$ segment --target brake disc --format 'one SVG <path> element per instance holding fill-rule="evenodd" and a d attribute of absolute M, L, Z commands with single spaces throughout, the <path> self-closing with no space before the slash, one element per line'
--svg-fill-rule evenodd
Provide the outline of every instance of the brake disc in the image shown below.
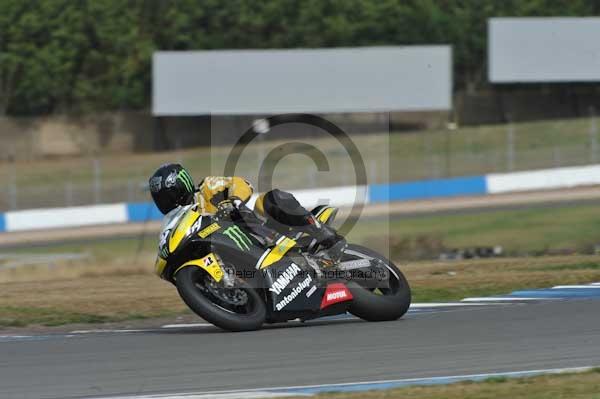
<path fill-rule="evenodd" d="M 209 292 L 217 298 L 225 303 L 236 306 L 242 306 L 248 303 L 248 297 L 247 293 L 242 290 L 238 288 L 226 288 L 216 284 L 213 279 L 209 279 L 209 281 L 206 281 L 206 287 Z"/>

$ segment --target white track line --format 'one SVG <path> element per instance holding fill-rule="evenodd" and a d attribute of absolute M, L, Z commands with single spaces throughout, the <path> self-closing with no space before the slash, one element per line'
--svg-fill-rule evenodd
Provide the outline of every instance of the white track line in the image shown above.
<path fill-rule="evenodd" d="M 241 391 L 237 392 L 211 393 L 202 394 L 204 393 L 194 394 L 193 393 L 173 394 L 150 395 L 132 396 L 104 397 L 101 399 L 264 399 L 288 397 L 309 396 L 314 396 L 310 394 L 289 393 L 262 391 Z"/>
<path fill-rule="evenodd" d="M 410 305 L 410 310 L 414 310 L 438 308 L 458 307 L 477 306 L 482 306 L 495 305 L 495 303 L 475 303 L 453 302 L 441 302 L 439 303 L 414 303 Z M 208 323 L 191 323 L 187 324 L 169 324 L 161 326 L 160 328 L 167 329 L 187 328 L 204 327 L 212 327 L 212 325 Z M 356 319 L 356 316 L 347 315 L 347 320 L 348 319 Z M 336 319 L 328 319 L 331 320 L 341 320 L 346 318 L 338 318 Z M 317 321 L 320 319 L 313 319 L 313 321 Z M 337 315 L 338 317 L 343 315 Z M 322 320 L 328 320 L 327 318 Z M 300 321 L 296 319 L 295 321 Z"/>
<path fill-rule="evenodd" d="M 441 302 L 437 303 L 415 303 L 411 304 L 409 309 L 416 311 L 423 309 L 430 309 L 441 308 L 458 307 L 477 306 L 494 305 L 494 303 L 475 303 L 453 302 Z M 83 334 L 106 333 L 131 333 L 156 331 L 158 328 L 153 328 L 149 329 L 101 329 L 79 330 L 71 331 L 70 334 Z M 209 323 L 182 323 L 180 324 L 169 324 L 158 327 L 160 329 L 173 329 L 196 328 L 213 327 L 213 325 Z M 355 316 L 347 315 L 349 319 L 355 319 Z"/>
<path fill-rule="evenodd" d="M 423 314 L 432 312 L 420 312 L 421 310 L 460 307 L 465 307 L 501 305 L 507 302 L 553 300 L 556 298 L 527 298 L 505 297 L 489 298 L 491 297 L 474 297 L 464 299 L 458 302 L 411 303 L 409 310 L 412 314 Z M 76 335 L 95 334 L 105 334 L 118 333 L 122 334 L 133 333 L 156 332 L 162 329 L 210 328 L 214 326 L 209 323 L 191 323 L 187 324 L 169 324 L 154 328 L 142 329 L 100 329 L 80 330 L 70 331 L 66 337 L 71 337 Z M 29 335 L 0 335 L 0 339 L 8 339 L 12 340 L 27 339 L 31 339 L 43 336 Z M 350 319 L 355 319 L 357 318 L 348 314 L 347 318 L 329 319 L 332 321 Z M 553 288 L 571 288 L 580 286 L 557 286 Z M 593 283 L 595 288 L 600 288 L 600 283 Z M 592 288 L 591 286 L 582 286 L 580 287 Z M 326 317 L 323 321 L 327 321 Z"/>
<path fill-rule="evenodd" d="M 539 298 L 467 298 L 459 302 L 416 303 L 412 303 L 409 309 L 417 311 L 421 309 L 449 308 L 454 307 L 481 306 L 498 305 L 502 303 L 495 303 L 498 302 L 506 301 L 535 300 L 539 300 Z M 115 333 L 131 333 L 156 331 L 156 328 L 152 329 L 101 329 L 81 330 L 71 331 L 70 334 Z M 213 327 L 213 325 L 209 323 L 188 323 L 186 324 L 169 324 L 158 327 L 161 329 L 173 329 L 196 328 Z M 356 317 L 348 315 L 348 319 L 353 319 Z"/>
<path fill-rule="evenodd" d="M 161 328 L 167 329 L 174 328 L 183 328 L 204 327 L 212 327 L 213 325 L 209 323 L 191 323 L 189 324 L 169 324 L 161 326 Z"/>
<path fill-rule="evenodd" d="M 558 285 L 560 286 L 555 286 L 551 288 L 553 289 L 600 289 L 600 285 Z"/>
<path fill-rule="evenodd" d="M 363 381 L 348 383 L 341 383 L 314 385 L 265 388 L 241 390 L 220 391 L 189 393 L 161 394 L 105 397 L 102 399 L 233 399 L 256 398 L 268 398 L 298 396 L 311 396 L 317 393 L 330 392 L 363 392 L 369 390 L 382 390 L 419 385 L 438 385 L 454 383 L 464 381 L 484 381 L 489 378 L 498 377 L 516 378 L 523 377 L 529 377 L 547 374 L 557 374 L 586 372 L 591 370 L 595 367 L 573 367 L 571 368 L 560 368 L 490 373 L 433 377 L 372 381 Z"/>
<path fill-rule="evenodd" d="M 477 306 L 494 305 L 492 304 L 483 303 L 479 304 L 469 304 L 462 302 L 443 302 L 439 303 L 415 303 L 411 304 L 409 309 L 435 308 L 454 307 Z"/>
<path fill-rule="evenodd" d="M 153 330 L 145 329 L 92 329 L 90 330 L 79 330 L 71 331 L 70 334 L 85 334 L 106 333 L 131 333 L 146 332 L 151 331 Z"/>
<path fill-rule="evenodd" d="M 557 298 L 542 298 L 520 297 L 473 297 L 469 298 L 462 299 L 461 303 L 462 302 L 507 302 L 531 301 L 548 300 L 554 300 Z"/>

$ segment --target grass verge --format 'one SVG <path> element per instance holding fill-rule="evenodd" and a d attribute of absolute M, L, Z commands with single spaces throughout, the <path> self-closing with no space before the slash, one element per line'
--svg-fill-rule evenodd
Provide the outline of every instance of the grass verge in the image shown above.
<path fill-rule="evenodd" d="M 8 283 L 0 284 L 0 327 L 21 327 L 31 325 L 53 326 L 77 323 L 99 323 L 162 317 L 187 313 L 187 309 L 172 286 L 147 272 L 119 276 L 116 270 L 114 275 L 106 275 L 98 274 L 92 277 L 88 276 L 73 278 Z"/>
<path fill-rule="evenodd" d="M 64 324 L 87 323 L 100 323 L 114 321 L 118 319 L 106 316 L 76 312 L 48 308 L 24 307 L 2 306 L 0 309 L 0 325 L 8 327 L 21 327 L 33 324 L 48 326 L 55 326 Z M 134 315 L 124 315 L 125 318 L 129 318 Z"/>
<path fill-rule="evenodd" d="M 61 265 L 51 270 L 39 270 L 31 281 L 18 280 L 0 284 L 0 327 L 20 327 L 30 325 L 42 325 L 51 326 L 75 323 L 98 323 L 190 314 L 172 285 L 161 280 L 152 274 L 151 267 L 134 269 L 112 265 L 97 264 L 85 266 L 78 276 L 73 268 L 67 266 L 67 272 L 61 271 Z M 456 262 L 412 262 L 399 264 L 412 286 L 414 302 L 428 302 L 458 300 L 468 296 L 483 296 L 506 293 L 517 289 L 545 287 L 560 284 L 576 284 L 600 280 L 600 256 L 564 256 L 551 257 L 475 260 Z"/>
<path fill-rule="evenodd" d="M 436 257 L 436 252 L 445 248 L 461 248 L 479 246 L 502 246 L 507 255 L 528 255 L 586 253 L 593 253 L 600 242 L 600 204 L 573 204 L 515 209 L 475 211 L 441 214 L 432 214 L 398 218 L 391 217 L 389 223 L 374 220 L 361 222 L 356 229 L 351 232 L 351 240 L 357 242 L 368 242 L 376 248 L 378 242 L 388 243 L 381 238 L 388 234 L 391 253 L 395 259 L 408 259 L 418 257 L 419 249 L 424 250 L 424 256 Z M 425 248 L 414 248 L 419 243 Z"/>
<path fill-rule="evenodd" d="M 493 378 L 480 382 L 464 382 L 447 385 L 409 387 L 382 391 L 374 391 L 351 393 L 341 393 L 321 394 L 314 397 L 321 399 L 394 399 L 398 398 L 425 399 L 493 399 L 497 398 L 530 399 L 598 399 L 600 390 L 600 369 L 595 369 L 589 372 L 566 374 L 559 374 L 522 378 Z"/>
<path fill-rule="evenodd" d="M 460 262 L 414 262 L 401 265 L 401 269 L 405 272 L 413 290 L 413 300 L 419 302 L 449 301 L 458 300 L 468 297 L 488 296 L 508 293 L 515 290 L 541 288 L 564 284 L 576 284 L 600 281 L 600 256 L 580 256 L 571 256 L 522 258 L 508 258 L 464 261 Z"/>
<path fill-rule="evenodd" d="M 0 260 L 0 327 L 21 326 L 34 324 L 53 325 L 81 322 L 99 322 L 176 315 L 187 311 L 174 287 L 152 275 L 156 244 L 156 235 L 146 237 L 142 243 L 136 238 L 57 245 L 50 247 L 24 248 L 13 251 L 17 260 L 43 259 L 43 253 L 88 253 L 89 260 L 43 262 L 11 268 L 6 267 L 11 260 Z M 392 219 L 389 231 L 391 236 L 410 237 L 427 234 L 440 236 L 445 246 L 480 245 L 502 245 L 510 253 L 535 253 L 564 248 L 585 249 L 600 241 L 600 224 L 596 216 L 600 210 L 599 205 L 584 205 L 440 215 L 430 215 L 411 218 Z M 578 284 L 600 281 L 600 255 L 582 255 L 481 259 L 448 262 L 436 261 L 405 261 L 407 253 L 396 253 L 393 258 L 407 276 L 413 290 L 414 301 L 423 302 L 459 300 L 466 297 L 503 294 L 519 289 L 548 287 L 561 284 Z M 363 242 L 375 232 L 382 230 L 382 222 L 363 222 L 352 232 L 351 241 Z"/>

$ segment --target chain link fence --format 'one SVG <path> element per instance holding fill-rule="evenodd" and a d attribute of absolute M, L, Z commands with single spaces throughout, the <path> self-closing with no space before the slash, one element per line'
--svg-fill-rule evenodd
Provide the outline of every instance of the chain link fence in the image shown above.
<path fill-rule="evenodd" d="M 356 135 L 352 137 L 360 151 L 365 163 L 369 184 L 392 181 L 405 181 L 561 167 L 596 163 L 600 161 L 599 128 L 595 109 L 591 108 L 589 118 L 458 128 L 449 123 L 447 129 L 405 133 Z M 181 162 L 189 168 L 198 181 L 205 175 L 222 173 L 218 159 L 224 165 L 226 155 L 217 148 L 198 148 L 172 153 L 102 157 L 88 159 L 54 160 L 24 163 L 0 163 L 0 211 L 36 208 L 64 207 L 105 203 L 148 201 L 147 178 L 157 166 L 164 162 Z M 310 159 L 289 158 L 280 163 L 275 171 L 287 189 L 353 185 L 353 170 L 333 167 L 334 173 L 318 172 Z M 257 182 L 259 158 L 269 152 L 264 148 L 273 140 L 266 140 L 250 147 L 247 162 L 236 169 L 251 181 Z M 333 166 L 343 165 L 345 154 L 325 139 L 313 138 L 304 140 L 320 148 Z"/>

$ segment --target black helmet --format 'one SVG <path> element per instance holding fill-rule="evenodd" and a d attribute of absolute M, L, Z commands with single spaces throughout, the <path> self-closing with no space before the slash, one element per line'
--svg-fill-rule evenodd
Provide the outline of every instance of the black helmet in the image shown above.
<path fill-rule="evenodd" d="M 192 203 L 195 190 L 193 181 L 188 171 L 179 164 L 164 164 L 158 168 L 156 172 L 149 178 L 149 187 L 154 202 L 160 211 L 164 214 L 166 214 L 180 205 L 187 205 Z"/>

